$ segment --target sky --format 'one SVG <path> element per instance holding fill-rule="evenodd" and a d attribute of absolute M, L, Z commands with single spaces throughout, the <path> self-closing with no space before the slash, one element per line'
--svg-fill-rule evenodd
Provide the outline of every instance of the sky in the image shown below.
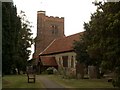
<path fill-rule="evenodd" d="M 16 4 L 18 15 L 20 12 L 20 10 L 24 11 L 26 15 L 28 20 L 33 23 L 30 24 L 33 26 L 32 31 L 34 39 L 36 37 L 37 25 L 37 11 L 44 10 L 42 11 L 46 11 L 46 15 L 49 16 L 60 17 L 64 17 L 64 28 L 65 34 L 66 36 L 74 34 L 80 32 L 84 31 L 84 30 L 83 26 L 84 22 L 88 22 L 90 19 L 91 14 L 95 12 L 96 8 L 96 6 L 93 6 L 95 5 L 91 3 L 95 1 L 96 0 L 13 0 L 14 4 L 15 6 Z M 34 52 L 33 45 L 32 47 L 32 51 Z"/>

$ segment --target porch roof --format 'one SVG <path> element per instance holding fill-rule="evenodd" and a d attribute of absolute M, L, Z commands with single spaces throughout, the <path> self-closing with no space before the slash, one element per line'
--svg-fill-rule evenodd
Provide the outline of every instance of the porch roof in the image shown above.
<path fill-rule="evenodd" d="M 41 62 L 43 66 L 54 66 L 52 67 L 57 66 L 58 66 L 56 61 L 55 58 L 56 57 L 52 57 L 48 56 L 50 57 L 46 56 L 40 56 Z"/>

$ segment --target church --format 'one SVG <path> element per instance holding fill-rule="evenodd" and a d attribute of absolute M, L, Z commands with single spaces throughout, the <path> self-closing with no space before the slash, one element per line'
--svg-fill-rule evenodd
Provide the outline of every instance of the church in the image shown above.
<path fill-rule="evenodd" d="M 64 31 L 64 17 L 60 17 L 46 16 L 46 12 L 44 11 L 38 11 L 37 14 L 37 35 L 35 39 L 35 48 L 34 52 L 33 57 L 35 60 L 35 64 L 36 64 L 38 68 L 37 71 L 40 73 L 50 67 L 53 67 L 57 69 L 60 74 L 70 75 L 75 76 L 76 74 L 76 54 L 73 48 L 73 43 L 76 41 L 80 40 L 80 36 L 83 35 L 83 32 L 75 34 L 69 36 L 65 36 Z"/>

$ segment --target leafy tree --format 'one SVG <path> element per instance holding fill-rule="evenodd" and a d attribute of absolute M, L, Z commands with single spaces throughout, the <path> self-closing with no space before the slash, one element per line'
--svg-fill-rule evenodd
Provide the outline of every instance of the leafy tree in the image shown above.
<path fill-rule="evenodd" d="M 18 40 L 19 38 L 18 43 L 19 52 L 18 50 L 19 54 L 20 59 L 19 57 L 20 60 L 16 63 L 19 69 L 20 68 L 24 70 L 26 69 L 27 60 L 28 60 L 31 53 L 31 49 L 30 51 L 29 49 L 33 43 L 33 38 L 31 37 L 32 33 L 31 34 L 31 29 L 29 29 L 33 26 L 30 26 L 30 23 L 26 18 L 25 12 L 21 11 L 20 16 L 19 15 L 21 22 L 21 28 L 19 32 L 18 38 Z M 21 67 L 20 63 L 22 63 L 23 66 Z"/>
<path fill-rule="evenodd" d="M 79 41 L 75 41 L 74 44 L 74 49 L 77 54 L 76 56 L 76 60 L 80 63 L 84 63 L 86 66 L 90 65 L 91 60 L 90 59 L 88 54 L 86 50 L 87 49 L 86 44 L 85 44 L 83 35 L 80 35 L 80 40 Z"/>
<path fill-rule="evenodd" d="M 3 62 L 2 67 L 3 65 L 2 69 L 3 67 L 3 73 L 9 74 L 10 72 L 10 71 L 14 65 L 13 64 L 13 56 L 15 52 L 15 41 L 14 43 L 15 38 L 16 38 L 14 34 L 18 31 L 17 30 L 16 28 L 15 30 L 17 21 L 16 11 L 16 7 L 13 6 L 12 3 L 2 3 L 2 57 L 3 61 L 1 62 Z"/>
<path fill-rule="evenodd" d="M 99 3 L 98 6 L 97 11 L 93 14 L 91 16 L 91 21 L 88 22 L 90 23 L 86 23 L 84 24 L 85 32 L 85 36 L 84 34 L 85 41 L 87 44 L 87 51 L 90 57 L 93 61 L 96 61 L 96 65 L 100 67 L 101 65 L 103 69 L 109 70 L 113 72 L 115 71 L 117 74 L 117 79 L 120 79 L 120 55 L 119 57 L 120 50 L 120 40 L 119 36 L 120 32 L 120 2 L 116 3 L 105 3 L 103 4 Z"/>
<path fill-rule="evenodd" d="M 15 70 L 16 67 L 18 70 L 18 74 L 20 70 L 24 71 L 25 69 L 26 63 L 28 59 L 30 54 L 30 50 L 27 49 L 31 46 L 32 42 L 32 38 L 31 36 L 32 34 L 29 25 L 31 23 L 27 23 L 28 21 L 23 23 L 21 18 L 23 18 L 18 16 L 17 15 L 17 11 L 16 6 L 12 5 L 14 4 L 9 2 L 5 3 L 2 3 L 2 69 L 4 70 L 2 70 L 4 74 L 11 74 L 11 72 Z"/>
<path fill-rule="evenodd" d="M 82 52 L 88 51 L 86 52 L 89 56 L 90 60 L 91 60 L 89 64 L 91 64 L 97 66 L 98 68 L 100 67 L 105 70 L 110 70 L 108 71 L 115 72 L 116 74 L 116 79 L 114 83 L 116 85 L 120 87 L 119 85 L 120 77 L 120 55 L 119 57 L 120 51 L 120 36 L 119 38 L 120 32 L 120 2 L 114 3 L 108 3 L 110 2 L 103 3 L 99 2 L 101 3 L 95 3 L 96 6 L 97 4 L 97 8 L 96 12 L 91 15 L 91 19 L 88 23 L 84 23 L 84 27 L 85 31 L 83 36 L 83 40 L 81 43 L 79 40 L 78 44 L 75 45 L 77 50 L 78 50 L 77 54 L 80 61 L 81 58 L 81 61 L 86 62 L 86 59 L 82 59 L 81 57 L 82 57 L 84 53 Z M 82 43 L 83 42 L 85 43 Z M 87 48 L 84 48 L 85 47 Z"/>

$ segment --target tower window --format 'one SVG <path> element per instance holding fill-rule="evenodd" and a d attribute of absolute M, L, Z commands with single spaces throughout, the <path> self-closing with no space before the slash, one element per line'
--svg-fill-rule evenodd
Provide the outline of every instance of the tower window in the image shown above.
<path fill-rule="evenodd" d="M 58 27 L 59 26 L 55 25 L 50 26 L 52 27 L 52 34 L 57 34 L 58 32 Z"/>

